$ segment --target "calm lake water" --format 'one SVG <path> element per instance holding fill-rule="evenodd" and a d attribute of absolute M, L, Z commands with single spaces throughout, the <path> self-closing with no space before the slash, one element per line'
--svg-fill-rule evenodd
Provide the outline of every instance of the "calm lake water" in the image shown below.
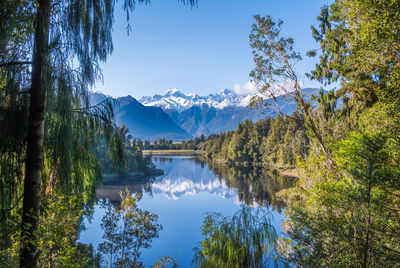
<path fill-rule="evenodd" d="M 120 201 L 119 192 L 128 188 L 131 193 L 142 192 L 142 199 L 137 203 L 140 208 L 157 214 L 163 227 L 159 234 L 159 237 L 154 239 L 151 247 L 142 251 L 142 260 L 147 267 L 158 261 L 158 256 L 170 256 L 179 261 L 180 267 L 190 267 L 193 255 L 193 249 L 203 238 L 200 227 L 205 214 L 209 212 L 219 212 L 226 216 L 231 216 L 240 209 L 240 205 L 244 202 L 253 206 L 263 205 L 268 207 L 273 217 L 273 224 L 277 231 L 281 231 L 281 222 L 283 218 L 281 213 L 282 205 L 276 200 L 275 195 L 280 189 L 290 187 L 291 179 L 282 177 L 263 171 L 254 171 L 239 170 L 222 166 L 212 166 L 191 156 L 158 156 L 152 158 L 156 167 L 164 170 L 164 175 L 154 178 L 140 179 L 129 177 L 106 183 L 97 190 L 97 199 L 107 199 L 115 204 Z M 100 226 L 101 220 L 106 210 L 99 205 L 95 205 L 94 213 L 90 223 L 86 218 L 84 224 L 87 229 L 81 232 L 80 241 L 86 243 L 91 243 L 96 248 L 102 240 L 103 231 Z"/>

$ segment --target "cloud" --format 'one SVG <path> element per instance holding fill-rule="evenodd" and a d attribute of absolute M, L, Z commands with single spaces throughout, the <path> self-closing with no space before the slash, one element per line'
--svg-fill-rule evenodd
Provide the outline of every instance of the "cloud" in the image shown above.
<path fill-rule="evenodd" d="M 244 84 L 236 84 L 233 86 L 233 90 L 236 94 L 243 95 L 254 95 L 258 93 L 258 89 L 257 85 L 253 82 L 251 81 L 249 81 Z"/>
<path fill-rule="evenodd" d="M 256 95 L 261 96 L 264 98 L 269 98 L 273 95 L 278 96 L 293 92 L 294 90 L 294 85 L 292 81 L 286 80 L 281 83 L 273 85 L 269 88 L 267 90 L 263 95 L 259 91 L 260 86 L 255 83 L 251 81 L 249 81 L 242 85 L 243 84 L 236 84 L 233 86 L 233 90 L 236 94 L 248 96 L 249 95 Z M 301 81 L 300 83 L 300 87 L 303 87 L 303 83 Z"/>

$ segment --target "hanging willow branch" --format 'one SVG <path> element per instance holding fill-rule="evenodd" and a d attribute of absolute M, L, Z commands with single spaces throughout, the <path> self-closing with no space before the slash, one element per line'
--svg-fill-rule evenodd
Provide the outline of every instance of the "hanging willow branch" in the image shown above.
<path fill-rule="evenodd" d="M 33 63 L 30 61 L 14 61 L 12 62 L 8 62 L 0 63 L 0 67 L 8 67 L 18 65 L 30 65 Z"/>

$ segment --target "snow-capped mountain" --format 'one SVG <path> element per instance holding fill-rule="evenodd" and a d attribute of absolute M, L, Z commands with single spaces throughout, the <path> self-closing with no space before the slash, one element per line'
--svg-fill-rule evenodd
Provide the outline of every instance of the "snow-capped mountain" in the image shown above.
<path fill-rule="evenodd" d="M 213 107 L 217 109 L 222 109 L 228 107 L 244 107 L 248 105 L 252 95 L 240 95 L 229 89 L 225 89 L 217 93 L 204 96 L 199 96 L 199 95 L 183 93 L 176 89 L 166 91 L 165 95 L 158 95 L 142 97 L 139 101 L 146 106 L 153 106 L 162 108 L 164 110 L 173 110 L 181 112 L 195 106 L 201 107 L 205 106 L 209 107 Z"/>
<path fill-rule="evenodd" d="M 155 95 L 151 97 L 143 97 L 138 101 L 130 96 L 117 98 L 119 105 L 115 108 L 116 112 L 116 119 L 118 124 L 125 124 L 130 130 L 131 135 L 144 139 L 154 139 L 165 138 L 177 140 L 187 139 L 204 135 L 216 134 L 236 129 L 241 122 L 248 119 L 254 122 L 267 116 L 273 117 L 277 115 L 276 109 L 272 99 L 265 100 L 265 104 L 270 104 L 270 108 L 264 109 L 251 109 L 248 107 L 252 94 L 237 94 L 234 90 L 225 89 L 217 93 L 201 96 L 194 94 L 183 93 L 175 89 L 167 91 L 164 95 Z M 296 110 L 296 103 L 292 101 L 284 95 L 276 97 L 281 113 L 290 114 Z M 94 103 L 98 103 L 108 97 L 95 91 L 91 97 Z M 319 89 L 307 88 L 303 90 L 307 98 L 318 94 Z"/>
<path fill-rule="evenodd" d="M 229 89 L 225 89 L 217 93 L 201 96 L 193 94 L 186 94 L 181 92 L 176 89 L 168 90 L 164 95 L 155 95 L 151 97 L 144 97 L 139 100 L 144 106 L 153 106 L 161 108 L 168 114 L 175 123 L 189 134 L 194 137 L 224 132 L 236 129 L 239 123 L 247 119 L 251 120 L 254 122 L 266 116 L 276 116 L 277 112 L 274 107 L 272 98 L 264 101 L 269 104 L 272 108 L 262 110 L 258 109 L 250 109 L 248 105 L 253 94 L 238 94 L 234 91 Z M 291 114 L 296 110 L 296 104 L 284 95 L 276 97 L 282 113 Z M 318 94 L 318 89 L 307 88 L 303 90 L 307 96 Z"/>

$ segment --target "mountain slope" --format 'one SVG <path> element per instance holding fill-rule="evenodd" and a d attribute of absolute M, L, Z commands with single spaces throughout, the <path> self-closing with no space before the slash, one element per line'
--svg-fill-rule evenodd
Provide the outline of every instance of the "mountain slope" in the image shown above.
<path fill-rule="evenodd" d="M 207 135 L 224 132 L 236 129 L 239 123 L 247 119 L 256 121 L 265 116 L 259 111 L 250 109 L 246 107 L 233 107 L 233 106 L 220 109 L 204 105 L 203 107 L 194 106 L 178 114 L 178 116 L 174 117 L 174 122 L 189 133 L 194 136 Z"/>
<path fill-rule="evenodd" d="M 159 107 L 153 107 L 145 106 L 140 103 L 134 98 L 130 96 L 122 97 L 116 99 L 120 104 L 115 106 L 115 118 L 118 126 L 124 124 L 129 130 L 129 134 L 135 138 L 148 139 L 153 139 L 151 140 L 162 138 L 178 140 L 176 139 L 187 139 L 191 137 L 187 132 L 173 122 L 171 118 Z M 91 100 L 93 104 L 98 103 L 108 97 L 100 93 L 91 93 Z"/>

